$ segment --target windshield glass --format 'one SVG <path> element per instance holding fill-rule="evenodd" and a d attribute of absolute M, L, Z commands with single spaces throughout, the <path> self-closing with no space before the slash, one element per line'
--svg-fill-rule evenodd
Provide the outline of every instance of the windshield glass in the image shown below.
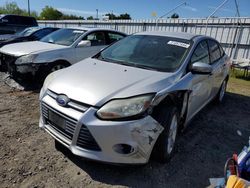
<path fill-rule="evenodd" d="M 36 31 L 40 29 L 39 27 L 30 27 L 32 28 L 28 28 L 19 33 L 16 34 L 19 36 L 29 36 Z"/>
<path fill-rule="evenodd" d="M 172 72 L 176 70 L 182 63 L 183 59 L 186 55 L 190 45 L 190 41 L 188 40 L 173 38 L 163 36 L 143 35 L 133 35 L 125 38 L 119 41 L 102 51 L 97 58 L 106 61 L 114 63 L 137 67 L 141 68 L 157 70 L 158 71 Z"/>
<path fill-rule="evenodd" d="M 68 46 L 72 45 L 85 31 L 84 30 L 70 29 L 60 29 L 46 36 L 39 41 L 50 43 L 57 44 L 61 45 Z"/>

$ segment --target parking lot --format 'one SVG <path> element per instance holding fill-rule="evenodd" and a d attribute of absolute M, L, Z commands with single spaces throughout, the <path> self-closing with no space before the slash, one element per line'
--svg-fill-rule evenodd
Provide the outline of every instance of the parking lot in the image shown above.
<path fill-rule="evenodd" d="M 116 166 L 83 160 L 72 155 L 67 151 L 62 149 L 56 150 L 54 146 L 54 140 L 47 134 L 38 128 L 39 110 L 39 102 L 38 100 L 39 90 L 21 91 L 13 88 L 5 84 L 2 73 L 0 73 L 0 144 L 0 177 L 1 187 L 112 187 L 110 186 L 120 187 L 205 187 L 209 185 L 209 178 L 214 177 L 222 177 L 224 165 L 227 158 L 231 156 L 234 152 L 239 153 L 248 140 L 250 133 L 250 87 L 249 82 L 243 80 L 233 79 L 230 80 L 227 93 L 224 101 L 221 105 L 217 106 L 210 104 L 196 116 L 184 133 L 179 138 L 176 151 L 174 156 L 170 162 L 164 165 L 151 161 L 147 164 L 142 166 Z"/>

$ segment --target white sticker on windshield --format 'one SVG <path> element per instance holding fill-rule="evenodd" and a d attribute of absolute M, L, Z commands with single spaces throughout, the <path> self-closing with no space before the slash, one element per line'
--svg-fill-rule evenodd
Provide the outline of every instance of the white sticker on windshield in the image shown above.
<path fill-rule="evenodd" d="M 73 33 L 80 33 L 80 34 L 84 33 L 84 31 L 78 30 L 74 30 Z"/>
<path fill-rule="evenodd" d="M 185 48 L 187 48 L 191 45 L 189 44 L 180 42 L 174 41 L 169 41 L 168 44 L 177 46 Z"/>

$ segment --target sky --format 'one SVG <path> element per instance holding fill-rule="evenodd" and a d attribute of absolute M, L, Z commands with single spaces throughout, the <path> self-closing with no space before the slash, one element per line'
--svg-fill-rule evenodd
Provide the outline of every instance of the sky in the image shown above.
<path fill-rule="evenodd" d="M 185 0 L 30 0 L 31 11 L 32 9 L 40 13 L 43 8 L 47 5 L 57 9 L 62 12 L 68 14 L 72 14 L 81 16 L 85 17 L 91 16 L 96 17 L 96 9 L 98 9 L 99 18 L 103 15 L 107 13 L 121 14 L 126 13 L 130 14 L 133 19 L 148 19 L 162 16 L 163 15 L 185 1 Z M 224 0 L 186 0 L 187 5 L 186 6 L 182 6 L 175 10 L 174 12 L 178 13 L 181 18 L 195 18 L 206 17 L 212 13 Z M 224 6 L 215 14 L 215 16 L 222 17 L 234 17 L 236 14 L 236 10 L 234 0 L 228 0 Z M 240 16 L 245 17 L 250 17 L 250 0 L 237 0 L 239 3 Z M 2 6 L 7 2 L 16 2 L 20 8 L 26 9 L 28 0 L 0 0 L 0 6 Z M 168 15 L 170 16 L 173 12 Z"/>

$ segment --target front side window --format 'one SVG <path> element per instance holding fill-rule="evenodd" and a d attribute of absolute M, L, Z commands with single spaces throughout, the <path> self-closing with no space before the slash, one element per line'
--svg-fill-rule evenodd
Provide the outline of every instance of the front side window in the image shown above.
<path fill-rule="evenodd" d="M 39 41 L 50 43 L 61 45 L 68 46 L 72 45 L 80 36 L 82 36 L 85 31 L 84 30 L 70 29 L 60 29 L 46 36 Z"/>
<path fill-rule="evenodd" d="M 211 63 L 213 63 L 220 59 L 221 55 L 221 52 L 217 43 L 218 42 L 212 41 L 214 40 L 209 40 L 208 42 L 209 46 L 211 61 Z"/>
<path fill-rule="evenodd" d="M 189 40 L 180 39 L 169 37 L 164 36 L 142 35 L 132 35 L 120 40 L 104 50 L 96 57 L 108 62 L 120 64 L 147 69 L 169 72 L 174 72 L 182 63 L 184 58 L 189 50 L 190 42 Z"/>
<path fill-rule="evenodd" d="M 191 59 L 191 63 L 200 62 L 208 64 L 210 63 L 209 58 L 209 53 L 208 46 L 206 41 L 203 41 L 199 43 L 194 51 L 192 56 Z"/>
<path fill-rule="evenodd" d="M 95 46 L 104 45 L 106 44 L 105 39 L 105 34 L 102 32 L 95 32 L 93 33 L 92 33 L 83 38 L 83 40 L 89 40 L 91 42 L 91 46 Z"/>

